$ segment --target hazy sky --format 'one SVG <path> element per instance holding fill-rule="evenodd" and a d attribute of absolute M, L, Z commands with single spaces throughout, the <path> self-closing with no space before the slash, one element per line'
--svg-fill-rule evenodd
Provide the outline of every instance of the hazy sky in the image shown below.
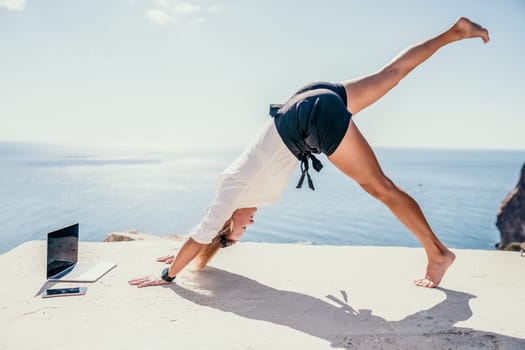
<path fill-rule="evenodd" d="M 525 68 L 525 0 L 519 0 L 352 1 L 348 0 L 192 0 L 186 1 L 164 0 L 0 0 L 0 141 L 41 141 L 79 145 L 124 144 L 137 146 L 187 147 L 191 145 L 222 147 L 247 143 L 268 118 L 268 104 L 282 102 L 304 84 L 317 80 L 339 81 L 372 73 L 403 49 L 445 29 L 460 15 L 467 16 L 490 29 L 491 42 L 485 46 L 481 40 L 468 40 L 445 47 L 416 70 L 378 103 L 357 115 L 355 121 L 373 146 L 459 148 L 525 148 Z"/>

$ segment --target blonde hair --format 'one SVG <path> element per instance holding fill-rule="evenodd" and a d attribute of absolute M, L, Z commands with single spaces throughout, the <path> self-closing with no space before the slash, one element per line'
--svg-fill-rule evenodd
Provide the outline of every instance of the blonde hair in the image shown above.
<path fill-rule="evenodd" d="M 222 246 L 221 241 L 221 236 L 223 235 L 227 236 L 233 232 L 233 218 L 229 218 L 225 223 L 221 229 L 212 241 L 212 242 L 203 247 L 199 253 L 196 258 L 196 266 L 199 270 L 204 268 L 208 263 L 215 255 Z"/>

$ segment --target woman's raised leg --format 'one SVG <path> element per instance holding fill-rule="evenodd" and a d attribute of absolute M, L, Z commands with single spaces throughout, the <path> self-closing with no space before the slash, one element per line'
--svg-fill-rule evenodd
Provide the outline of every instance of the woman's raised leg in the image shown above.
<path fill-rule="evenodd" d="M 386 65 L 377 72 L 368 76 L 341 82 L 345 87 L 347 95 L 347 105 L 350 112 L 354 115 L 374 103 L 400 82 L 407 74 L 437 51 L 440 48 L 455 41 L 470 38 L 480 37 L 486 44 L 489 39 L 487 30 L 465 18 L 461 17 L 446 31 L 430 39 L 406 49 L 401 52 Z"/>

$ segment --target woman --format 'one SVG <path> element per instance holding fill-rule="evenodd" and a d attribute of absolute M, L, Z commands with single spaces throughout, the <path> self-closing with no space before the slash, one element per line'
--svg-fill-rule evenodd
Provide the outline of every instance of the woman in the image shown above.
<path fill-rule="evenodd" d="M 316 153 L 324 153 L 335 166 L 362 186 L 364 190 L 385 204 L 392 212 L 416 237 L 425 249 L 428 259 L 425 276 L 413 282 L 418 286 L 432 288 L 438 286 L 448 268 L 454 261 L 455 255 L 442 244 L 431 229 L 417 203 L 407 194 L 395 185 L 382 171 L 372 150 L 351 117 L 374 103 L 400 82 L 407 74 L 442 47 L 453 42 L 469 38 L 481 38 L 485 44 L 489 39 L 487 30 L 463 17 L 457 20 L 448 30 L 426 41 L 405 50 L 377 72 L 369 76 L 337 83 L 316 83 L 305 86 L 297 92 L 283 105 L 271 105 L 270 110 L 272 117 L 255 140 L 248 146 L 241 156 L 224 171 L 219 179 L 218 193 L 200 224 L 193 229 L 189 238 L 179 251 L 176 257 L 170 256 L 157 259 L 172 265 L 163 271 L 160 278 L 139 278 L 131 280 L 130 284 L 142 287 L 170 283 L 181 270 L 197 256 L 197 266 L 202 269 L 220 248 L 232 245 L 242 237 L 247 227 L 254 223 L 253 218 L 257 206 L 271 204 L 279 199 L 295 166 L 300 160 L 302 173 L 297 188 L 301 187 L 305 178 L 313 191 L 314 185 L 309 172 L 309 161 L 318 172 L 323 165 L 312 155 Z"/>

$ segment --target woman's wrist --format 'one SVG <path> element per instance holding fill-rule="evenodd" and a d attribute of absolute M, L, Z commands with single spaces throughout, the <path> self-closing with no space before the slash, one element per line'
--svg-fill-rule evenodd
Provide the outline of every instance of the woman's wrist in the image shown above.
<path fill-rule="evenodd" d="M 170 277 L 169 274 L 169 269 L 167 266 L 162 272 L 161 277 L 163 280 L 169 283 L 173 282 L 174 279 L 175 281 L 176 276 Z"/>

